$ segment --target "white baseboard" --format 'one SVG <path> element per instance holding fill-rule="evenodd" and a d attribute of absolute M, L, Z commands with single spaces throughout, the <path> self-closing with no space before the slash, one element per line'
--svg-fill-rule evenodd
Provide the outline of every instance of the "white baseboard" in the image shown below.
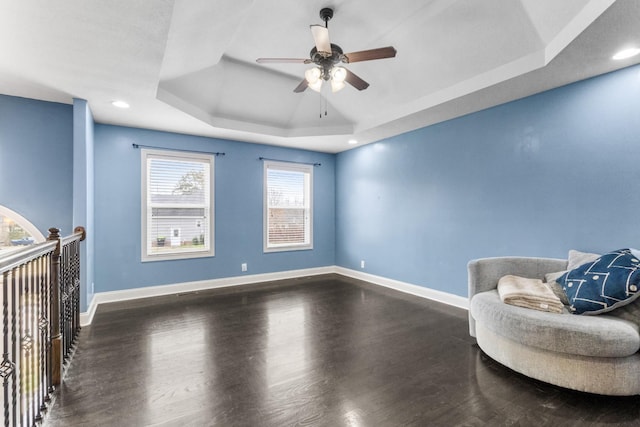
<path fill-rule="evenodd" d="M 80 321 L 82 326 L 90 325 L 98 305 L 106 303 L 117 302 L 145 298 L 191 292 L 211 289 L 246 285 L 279 280 L 312 276 L 326 274 L 335 273 L 335 266 L 314 268 L 287 271 L 281 272 L 247 275 L 215 279 L 145 287 L 114 291 L 102 292 L 95 293 L 93 298 L 89 305 L 87 312 L 81 314 Z"/>
<path fill-rule="evenodd" d="M 95 293 L 94 295 L 88 306 L 88 310 L 85 312 L 80 313 L 80 325 L 82 326 L 86 326 L 91 324 L 97 308 L 96 298 Z"/>
<path fill-rule="evenodd" d="M 335 272 L 339 274 L 389 288 L 402 292 L 443 303 L 449 305 L 468 310 L 469 306 L 468 298 L 433 289 L 391 279 L 341 267 L 335 266 Z"/>
<path fill-rule="evenodd" d="M 425 298 L 468 310 L 468 299 L 460 296 L 371 274 L 336 266 L 323 267 L 261 274 L 239 276 L 224 278 L 164 285 L 95 293 L 93 298 L 89 304 L 87 312 L 81 313 L 80 318 L 81 326 L 86 326 L 91 324 L 97 308 L 100 304 L 176 294 L 211 289 L 246 285 L 279 280 L 296 278 L 335 273 L 389 288 L 420 297 Z"/>

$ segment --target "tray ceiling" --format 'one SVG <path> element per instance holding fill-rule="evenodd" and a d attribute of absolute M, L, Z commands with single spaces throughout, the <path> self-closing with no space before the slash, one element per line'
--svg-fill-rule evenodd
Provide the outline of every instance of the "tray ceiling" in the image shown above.
<path fill-rule="evenodd" d="M 615 62 L 610 58 L 618 48 L 639 43 L 640 6 L 636 0 L 406 0 L 399 2 L 366 1 L 228 0 L 135 0 L 43 2 L 26 0 L 0 3 L 0 93 L 65 103 L 77 98 L 87 99 L 97 122 L 147 128 L 331 152 L 348 149 L 347 140 L 354 138 L 363 144 L 636 63 L 639 59 Z M 362 93 L 349 86 L 337 93 L 293 92 L 309 64 L 256 64 L 256 57 L 307 57 L 313 45 L 309 24 L 322 24 L 318 11 L 328 5 L 336 12 L 329 24 L 330 39 L 348 52 L 392 45 L 399 51 L 396 58 L 344 65 L 372 85 Z M 124 98 L 132 107 L 127 110 L 114 109 L 110 101 Z"/>

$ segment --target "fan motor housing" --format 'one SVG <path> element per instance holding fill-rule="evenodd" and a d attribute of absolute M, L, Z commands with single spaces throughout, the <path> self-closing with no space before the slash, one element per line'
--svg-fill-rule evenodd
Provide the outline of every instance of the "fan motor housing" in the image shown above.
<path fill-rule="evenodd" d="M 335 65 L 343 60 L 343 51 L 341 47 L 337 45 L 332 43 L 331 48 L 332 50 L 331 55 L 327 56 L 324 52 L 318 52 L 316 47 L 313 47 L 310 53 L 310 57 L 313 63 L 314 63 L 320 67 L 322 71 L 322 77 L 325 81 L 330 79 L 330 71 L 333 67 Z"/>
<path fill-rule="evenodd" d="M 331 47 L 332 51 L 330 56 L 326 56 L 324 52 L 319 52 L 315 46 L 311 49 L 310 54 L 310 59 L 315 63 L 319 65 L 323 63 L 329 63 L 332 65 L 342 61 L 343 59 L 343 51 L 341 47 L 335 44 L 331 43 Z"/>

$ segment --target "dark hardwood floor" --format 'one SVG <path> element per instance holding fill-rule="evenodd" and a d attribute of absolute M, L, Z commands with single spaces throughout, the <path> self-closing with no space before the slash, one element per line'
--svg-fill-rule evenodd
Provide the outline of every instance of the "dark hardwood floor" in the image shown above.
<path fill-rule="evenodd" d="M 616 398 L 577 393 L 538 382 L 508 370 L 485 356 L 468 334 L 466 311 L 335 275 L 330 275 L 231 289 L 217 290 L 100 306 L 92 325 L 82 329 L 77 350 L 51 412 L 46 416 L 45 426 L 443 426 L 640 426 L 640 397 Z"/>

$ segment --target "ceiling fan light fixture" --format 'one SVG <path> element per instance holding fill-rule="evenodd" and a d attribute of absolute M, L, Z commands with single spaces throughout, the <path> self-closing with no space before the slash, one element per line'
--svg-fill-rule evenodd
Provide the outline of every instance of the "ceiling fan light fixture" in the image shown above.
<path fill-rule="evenodd" d="M 308 84 L 308 87 L 317 92 L 320 92 L 321 90 L 323 79 L 322 80 L 323 73 L 321 69 L 317 67 L 309 69 L 305 71 L 305 78 Z"/>
<path fill-rule="evenodd" d="M 310 51 L 308 59 L 296 58 L 256 58 L 257 63 L 294 63 L 315 64 L 314 68 L 308 69 L 305 73 L 305 78 L 294 88 L 293 93 L 302 93 L 308 88 L 320 92 L 323 80 L 331 83 L 332 93 L 343 89 L 347 83 L 359 91 L 369 88 L 369 83 L 345 68 L 336 66 L 340 63 L 349 63 L 375 60 L 395 57 L 397 52 L 393 46 L 344 53 L 340 46 L 330 42 L 328 26 L 328 22 L 333 16 L 333 8 L 323 8 L 320 12 L 320 16 L 325 25 L 309 25 L 315 46 Z"/>
<path fill-rule="evenodd" d="M 345 83 L 342 81 L 337 81 L 334 79 L 331 80 L 331 85 L 332 91 L 333 93 L 337 92 L 341 90 L 345 87 Z"/>
<path fill-rule="evenodd" d="M 337 81 L 335 82 L 341 83 L 345 81 L 347 74 L 346 70 L 344 67 L 334 66 L 331 71 L 331 75 L 332 81 Z"/>
<path fill-rule="evenodd" d="M 309 83 L 308 86 L 308 87 L 317 92 L 320 92 L 322 87 L 322 84 L 323 80 L 321 79 L 319 79 L 313 83 Z"/>
<path fill-rule="evenodd" d="M 322 70 L 321 72 L 320 68 L 315 67 L 309 69 L 305 71 L 305 77 L 310 86 L 314 84 L 320 80 L 322 75 Z"/>

